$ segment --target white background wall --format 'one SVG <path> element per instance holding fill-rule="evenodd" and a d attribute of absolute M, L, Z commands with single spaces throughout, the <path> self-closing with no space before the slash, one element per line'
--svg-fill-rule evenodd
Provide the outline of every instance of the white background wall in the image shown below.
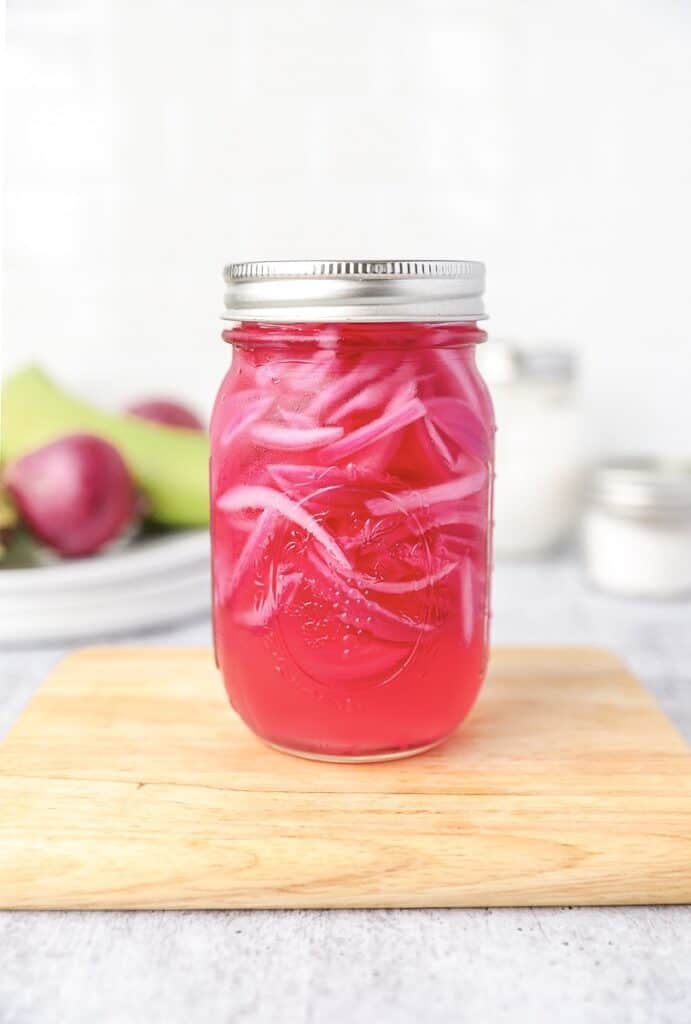
<path fill-rule="evenodd" d="M 487 0 L 198 0 L 10 0 L 8 19 L 8 105 L 5 348 L 8 365 L 34 358 L 54 370 L 65 383 L 115 403 L 126 395 L 172 389 L 208 407 L 227 353 L 218 339 L 222 264 L 232 258 L 376 255 L 481 258 L 487 262 L 492 333 L 530 343 L 572 343 L 582 354 L 590 424 L 602 448 L 659 448 L 691 455 L 691 3 L 687 0 Z"/>

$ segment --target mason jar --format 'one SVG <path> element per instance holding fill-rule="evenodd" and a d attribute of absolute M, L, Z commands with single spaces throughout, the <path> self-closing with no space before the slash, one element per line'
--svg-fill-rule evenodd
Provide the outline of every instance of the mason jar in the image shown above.
<path fill-rule="evenodd" d="M 482 329 L 484 266 L 472 261 L 345 261 L 230 264 L 225 270 L 225 340 L 234 348 L 231 365 L 218 394 L 211 422 L 211 482 L 214 640 L 217 660 L 232 705 L 257 736 L 283 751 L 322 760 L 367 761 L 390 759 L 418 753 L 443 741 L 467 715 L 479 691 L 487 666 L 494 424 L 491 402 L 475 364 L 475 348 L 487 337 Z"/>

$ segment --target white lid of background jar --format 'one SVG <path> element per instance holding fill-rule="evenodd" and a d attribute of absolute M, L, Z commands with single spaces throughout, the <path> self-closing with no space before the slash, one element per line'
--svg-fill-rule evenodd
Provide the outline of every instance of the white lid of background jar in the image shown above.
<path fill-rule="evenodd" d="M 485 269 L 481 262 L 449 260 L 334 260 L 328 261 L 265 261 L 228 264 L 224 269 L 225 303 L 224 319 L 239 321 L 286 322 L 411 322 L 471 322 L 486 318 L 483 301 Z"/>
<path fill-rule="evenodd" d="M 507 384 L 518 382 L 572 383 L 577 373 L 577 360 L 573 352 L 564 348 L 523 348 L 509 342 L 494 339 L 492 344 L 480 355 L 480 365 L 484 377 L 490 384 Z"/>
<path fill-rule="evenodd" d="M 631 516 L 671 516 L 691 519 L 691 464 L 667 459 L 648 457 L 633 457 L 610 460 L 597 465 L 592 472 L 588 492 L 589 501 L 593 504 L 619 514 Z"/>

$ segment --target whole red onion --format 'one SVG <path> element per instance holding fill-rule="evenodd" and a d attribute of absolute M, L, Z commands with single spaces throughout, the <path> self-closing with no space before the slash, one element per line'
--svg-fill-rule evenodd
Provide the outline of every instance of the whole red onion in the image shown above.
<path fill-rule="evenodd" d="M 169 426 L 200 430 L 204 430 L 204 425 L 196 415 L 187 407 L 176 401 L 160 398 L 150 398 L 132 403 L 127 406 L 125 411 L 134 416 Z"/>
<path fill-rule="evenodd" d="M 19 458 L 7 467 L 4 474 L 4 482 L 27 526 L 40 540 L 64 557 L 78 557 L 93 554 L 117 537 L 133 522 L 137 513 L 137 494 L 125 462 L 119 452 L 109 443 L 97 437 L 84 434 L 76 434 L 61 438 Z"/>

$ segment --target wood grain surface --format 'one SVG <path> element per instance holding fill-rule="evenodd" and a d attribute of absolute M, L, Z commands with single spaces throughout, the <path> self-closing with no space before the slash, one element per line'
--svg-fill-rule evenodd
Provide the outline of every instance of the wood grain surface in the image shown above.
<path fill-rule="evenodd" d="M 70 655 L 50 676 L 0 750 L 0 906 L 7 908 L 164 908 L 472 906 L 691 902 L 691 753 L 674 728 L 617 659 L 601 649 L 556 647 L 495 649 L 489 679 L 467 724 L 448 743 L 418 758 L 378 765 L 327 765 L 291 758 L 263 746 L 230 710 L 207 649 L 90 649 Z"/>

